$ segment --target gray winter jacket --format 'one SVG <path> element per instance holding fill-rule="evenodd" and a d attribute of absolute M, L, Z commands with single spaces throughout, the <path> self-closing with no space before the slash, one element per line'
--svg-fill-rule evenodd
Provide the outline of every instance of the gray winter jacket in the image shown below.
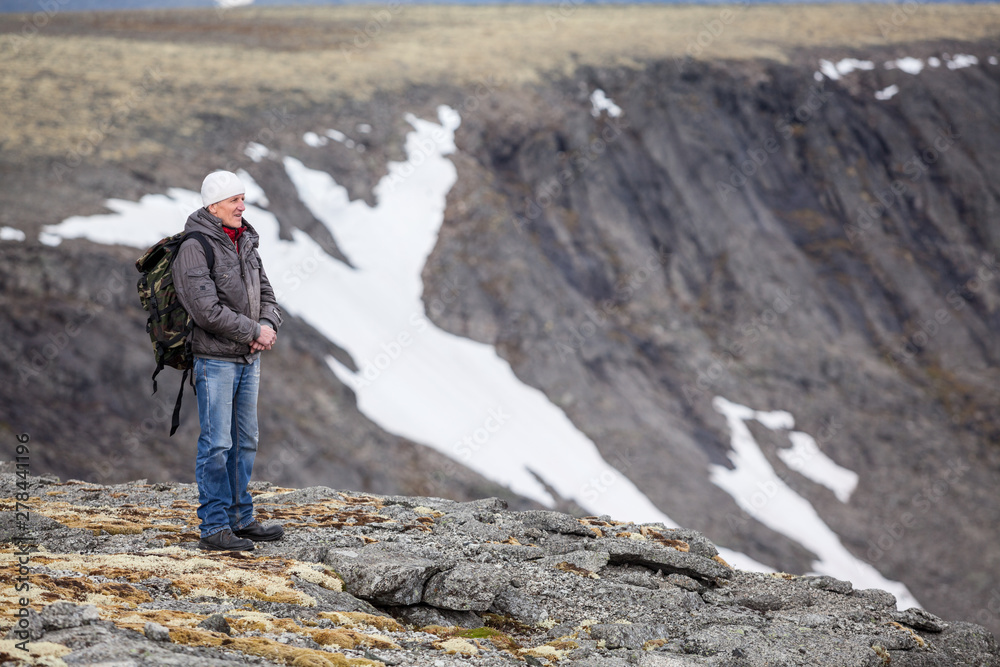
<path fill-rule="evenodd" d="M 251 351 L 249 344 L 260 336 L 261 322 L 277 330 L 282 322 L 282 317 L 257 250 L 259 235 L 244 219 L 245 230 L 236 246 L 223 229 L 220 219 L 202 207 L 190 215 L 185 226 L 185 232 L 200 231 L 212 247 L 214 254 L 214 267 L 209 268 L 203 246 L 193 237 L 183 243 L 174 261 L 172 272 L 178 298 L 195 323 L 192 339 L 194 356 L 250 363 L 260 354 Z"/>

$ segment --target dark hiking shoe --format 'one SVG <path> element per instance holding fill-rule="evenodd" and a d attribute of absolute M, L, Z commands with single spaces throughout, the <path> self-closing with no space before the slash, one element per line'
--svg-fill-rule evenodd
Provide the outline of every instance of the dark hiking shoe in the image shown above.
<path fill-rule="evenodd" d="M 230 529 L 224 529 L 208 537 L 201 538 L 199 542 L 199 548 L 205 550 L 230 551 L 250 551 L 254 549 L 254 545 L 252 541 L 248 539 L 243 539 L 234 535 Z"/>
<path fill-rule="evenodd" d="M 243 528 L 233 531 L 234 535 L 240 538 L 247 538 L 255 542 L 262 541 L 273 541 L 282 538 L 284 534 L 284 528 L 279 524 L 273 524 L 264 526 L 255 520 Z"/>

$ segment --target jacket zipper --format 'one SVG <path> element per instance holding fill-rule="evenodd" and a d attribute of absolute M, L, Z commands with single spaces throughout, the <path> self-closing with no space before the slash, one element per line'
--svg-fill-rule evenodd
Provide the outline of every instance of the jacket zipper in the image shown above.
<path fill-rule="evenodd" d="M 233 249 L 237 256 L 237 260 L 240 268 L 241 278 L 241 283 L 243 284 L 247 298 L 247 302 L 252 314 L 252 300 L 250 296 L 250 292 L 246 280 L 245 264 L 243 260 L 242 254 L 239 248 L 238 242 L 234 242 Z M 252 354 L 251 350 L 248 354 Z M 228 239 L 228 234 L 226 238 Z"/>
<path fill-rule="evenodd" d="M 252 300 L 250 295 L 249 286 L 247 285 L 245 269 L 245 265 L 237 244 L 237 253 L 241 274 L 241 281 L 244 287 L 247 297 L 247 302 L 252 314 Z M 250 354 L 253 354 L 252 349 Z"/>

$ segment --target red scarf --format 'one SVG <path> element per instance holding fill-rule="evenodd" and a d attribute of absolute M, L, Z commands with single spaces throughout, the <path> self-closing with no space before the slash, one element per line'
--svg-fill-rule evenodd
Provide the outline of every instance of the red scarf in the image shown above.
<path fill-rule="evenodd" d="M 223 225 L 224 230 L 236 246 L 238 251 L 238 240 L 245 230 L 246 228 L 244 224 L 239 228 L 233 228 Z"/>

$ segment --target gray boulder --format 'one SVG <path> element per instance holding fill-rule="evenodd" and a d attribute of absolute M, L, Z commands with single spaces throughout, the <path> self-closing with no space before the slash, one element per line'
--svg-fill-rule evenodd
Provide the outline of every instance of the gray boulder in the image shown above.
<path fill-rule="evenodd" d="M 325 562 L 333 567 L 344 580 L 345 589 L 352 595 L 376 604 L 395 605 L 410 605 L 419 603 L 423 598 L 424 587 L 432 576 L 447 566 L 424 558 L 407 556 L 403 554 L 383 551 L 369 548 L 364 550 L 363 557 L 339 557 L 333 552 L 328 553 Z"/>
<path fill-rule="evenodd" d="M 637 649 L 642 649 L 647 642 L 658 639 L 668 639 L 671 634 L 670 626 L 663 624 L 654 624 L 638 623 L 636 624 L 598 624 L 590 627 L 590 637 L 599 640 L 604 640 L 607 648 L 612 649 L 620 648 Z"/>
<path fill-rule="evenodd" d="M 164 626 L 154 622 L 147 622 L 144 627 L 144 633 L 145 637 L 153 641 L 162 642 L 166 642 L 170 641 L 169 630 Z"/>
<path fill-rule="evenodd" d="M 578 520 L 564 513 L 544 510 L 529 510 L 516 513 L 514 517 L 522 522 L 526 529 L 532 528 L 545 532 L 588 537 L 592 537 L 596 535 Z"/>
<path fill-rule="evenodd" d="M 460 563 L 453 568 L 429 577 L 422 597 L 425 603 L 439 608 L 460 611 L 484 611 L 490 608 L 495 598 L 509 578 L 492 566 L 487 566 L 470 563 Z"/>
<path fill-rule="evenodd" d="M 510 617 L 526 625 L 532 626 L 546 621 L 549 617 L 548 611 L 519 588 L 512 586 L 507 586 L 501 590 L 494 600 L 490 611 Z"/>
<path fill-rule="evenodd" d="M 665 573 L 677 573 L 699 579 L 729 579 L 732 575 L 732 570 L 721 563 L 708 557 L 690 552 L 682 551 L 653 542 L 616 538 L 606 538 L 586 545 L 588 549 L 606 551 L 611 563 L 622 563 L 642 565 L 655 571 L 659 570 Z"/>

